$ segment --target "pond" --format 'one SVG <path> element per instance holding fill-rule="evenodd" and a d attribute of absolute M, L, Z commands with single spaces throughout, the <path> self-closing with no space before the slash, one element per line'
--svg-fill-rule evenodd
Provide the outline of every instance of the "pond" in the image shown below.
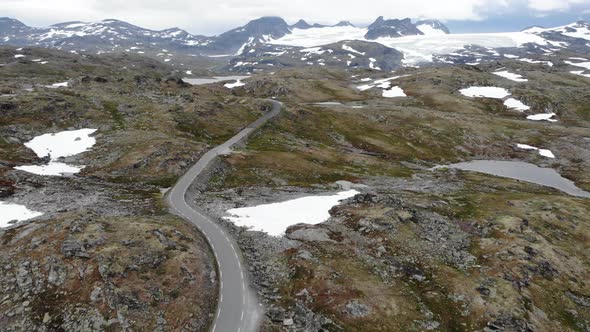
<path fill-rule="evenodd" d="M 556 171 L 550 168 L 543 168 L 529 163 L 517 161 L 479 160 L 454 164 L 446 166 L 438 166 L 433 169 L 447 168 L 451 168 L 484 173 L 501 177 L 509 178 L 541 185 L 557 189 L 570 195 L 579 197 L 590 198 L 590 193 L 578 188 L 573 181 L 564 178 Z"/>
<path fill-rule="evenodd" d="M 218 77 L 200 78 L 183 78 L 183 82 L 184 81 L 192 85 L 199 85 L 210 84 L 219 82 L 232 81 L 238 81 L 243 80 L 249 78 L 249 76 L 216 76 Z"/>

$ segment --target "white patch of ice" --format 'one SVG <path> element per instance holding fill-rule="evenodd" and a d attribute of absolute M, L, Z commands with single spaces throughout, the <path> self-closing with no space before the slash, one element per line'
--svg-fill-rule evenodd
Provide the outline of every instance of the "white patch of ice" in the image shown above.
<path fill-rule="evenodd" d="M 80 172 L 85 166 L 74 166 L 63 163 L 55 162 L 51 162 L 46 165 L 37 165 L 21 166 L 15 167 L 15 169 L 34 174 L 46 176 L 62 176 L 66 174 L 76 174 Z"/>
<path fill-rule="evenodd" d="M 365 52 L 362 52 L 358 51 L 351 47 L 345 44 L 343 44 L 342 47 L 342 49 L 347 51 L 361 55 L 365 55 Z"/>
<path fill-rule="evenodd" d="M 268 204 L 250 207 L 231 209 L 226 212 L 232 216 L 223 217 L 239 226 L 247 227 L 253 230 L 265 232 L 272 236 L 282 236 L 288 227 L 301 223 L 310 224 L 317 224 L 323 222 L 330 218 L 329 210 L 333 207 L 339 204 L 340 201 L 354 196 L 359 193 L 355 190 L 350 190 L 327 196 L 310 196 L 278 203 Z"/>
<path fill-rule="evenodd" d="M 64 164 L 56 160 L 62 157 L 74 156 L 89 150 L 96 142 L 95 138 L 90 136 L 97 129 L 82 129 L 73 131 L 66 131 L 54 134 L 46 134 L 39 136 L 24 144 L 36 153 L 39 158 L 50 156 L 50 162 L 46 165 L 31 165 L 14 167 L 15 169 L 39 175 L 52 176 L 58 176 L 79 173 L 85 166 L 75 166 Z"/>
<path fill-rule="evenodd" d="M 584 71 L 570 71 L 571 74 L 577 75 L 590 78 L 590 74 L 584 74 Z"/>
<path fill-rule="evenodd" d="M 187 70 L 186 73 L 188 75 L 192 75 L 192 71 L 191 70 Z"/>
<path fill-rule="evenodd" d="M 509 72 L 510 71 L 498 71 L 492 73 L 495 74 L 495 75 L 503 77 L 513 81 L 520 82 L 526 82 L 529 80 L 524 78 L 521 75 Z"/>
<path fill-rule="evenodd" d="M 522 112 L 530 109 L 530 107 L 524 104 L 520 101 L 514 98 L 508 98 L 504 103 L 505 106 L 511 109 L 514 109 Z"/>
<path fill-rule="evenodd" d="M 407 96 L 403 90 L 403 89 L 398 86 L 396 86 L 388 90 L 384 90 L 383 93 L 383 97 L 387 98 L 406 97 L 408 97 Z"/>
<path fill-rule="evenodd" d="M 11 222 L 28 220 L 43 215 L 43 213 L 32 211 L 22 205 L 4 202 L 0 201 L 0 228 L 11 226 Z"/>
<path fill-rule="evenodd" d="M 552 67 L 555 65 L 550 61 L 535 60 L 526 58 L 521 58 L 517 60 L 520 61 L 535 64 L 544 64 L 550 67 Z"/>
<path fill-rule="evenodd" d="M 555 159 L 555 155 L 552 152 L 552 151 L 545 149 L 539 149 L 539 153 L 540 155 L 548 158 Z"/>
<path fill-rule="evenodd" d="M 321 47 L 310 47 L 312 48 L 308 48 L 300 50 L 301 53 L 306 53 L 306 56 L 308 56 L 312 54 L 322 55 L 323 54 L 327 51 L 322 49 Z"/>
<path fill-rule="evenodd" d="M 528 121 L 529 120 L 538 121 L 542 121 L 557 122 L 557 120 L 552 118 L 557 115 L 555 114 L 557 113 L 540 113 L 542 114 L 538 114 L 527 116 Z"/>
<path fill-rule="evenodd" d="M 503 88 L 495 87 L 487 87 L 476 86 L 460 90 L 461 94 L 468 97 L 480 97 L 491 98 L 502 99 L 510 95 L 510 92 Z"/>
<path fill-rule="evenodd" d="M 21 54 L 17 54 L 13 56 L 15 57 L 13 58 L 20 58 L 27 57 L 25 55 Z"/>
<path fill-rule="evenodd" d="M 404 64 L 413 65 L 422 62 L 431 62 L 434 54 L 446 54 L 464 49 L 466 45 L 476 45 L 489 48 L 508 47 L 520 47 L 528 42 L 544 46 L 550 45 L 545 39 L 535 34 L 523 32 L 513 32 L 509 33 L 456 34 L 408 36 L 396 38 L 380 38 L 372 41 L 396 49 L 404 53 Z M 292 33 L 268 42 L 272 44 L 305 47 L 315 47 L 334 43 L 345 40 L 362 40 L 367 41 L 364 36 L 369 31 L 365 28 L 351 27 L 331 27 L 327 28 L 293 29 Z"/>
<path fill-rule="evenodd" d="M 69 83 L 67 82 L 62 82 L 60 83 L 56 83 L 46 86 L 48 88 L 53 88 L 68 87 L 69 85 Z"/>
<path fill-rule="evenodd" d="M 240 87 L 245 85 L 247 85 L 240 80 L 235 81 L 237 82 L 231 83 L 226 83 L 224 86 L 227 88 L 232 89 L 236 87 Z"/>
<path fill-rule="evenodd" d="M 517 144 L 517 146 L 519 149 L 530 150 L 535 150 L 535 151 L 539 149 L 535 147 L 530 145 L 524 144 Z"/>
<path fill-rule="evenodd" d="M 517 148 L 525 150 L 529 150 L 536 151 L 542 156 L 548 158 L 555 159 L 555 155 L 550 150 L 546 149 L 541 149 L 530 145 L 524 144 L 517 144 Z"/>
<path fill-rule="evenodd" d="M 375 62 L 378 61 L 374 58 L 369 58 L 370 61 L 369 65 L 370 69 L 379 70 L 381 70 L 381 68 L 375 65 Z"/>
<path fill-rule="evenodd" d="M 590 70 L 590 62 L 578 62 L 564 61 L 564 63 L 574 66 L 584 68 L 588 70 Z"/>
<path fill-rule="evenodd" d="M 36 153 L 38 157 L 42 158 L 50 155 L 52 159 L 71 156 L 88 151 L 96 142 L 95 138 L 90 136 L 92 134 L 98 130 L 96 129 L 80 129 L 82 130 L 66 131 L 53 134 L 45 134 L 37 137 L 24 144 Z"/>
<path fill-rule="evenodd" d="M 539 34 L 545 32 L 557 32 L 565 36 L 583 39 L 590 40 L 590 31 L 585 25 L 581 25 L 577 23 L 573 23 L 568 25 L 552 28 L 547 29 L 538 27 L 534 27 L 527 30 L 524 32 L 530 33 L 534 33 Z"/>
<path fill-rule="evenodd" d="M 420 30 L 424 35 L 431 36 L 438 36 L 447 34 L 443 31 L 438 29 L 436 29 L 430 25 L 427 24 L 417 25 L 418 30 Z"/>

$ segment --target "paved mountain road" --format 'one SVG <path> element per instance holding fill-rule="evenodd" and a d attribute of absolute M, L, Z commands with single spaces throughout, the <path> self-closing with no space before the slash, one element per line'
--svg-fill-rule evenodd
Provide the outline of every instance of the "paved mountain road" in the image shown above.
<path fill-rule="evenodd" d="M 273 106 L 272 110 L 241 131 L 226 142 L 212 149 L 203 155 L 198 162 L 188 170 L 168 193 L 167 201 L 173 212 L 195 225 L 201 230 L 210 244 L 217 261 L 219 274 L 219 301 L 216 314 L 212 328 L 212 332 L 249 332 L 257 330 L 261 313 L 261 309 L 255 294 L 249 287 L 244 267 L 241 261 L 237 244 L 228 236 L 226 231 L 219 226 L 203 213 L 192 208 L 186 201 L 187 190 L 196 179 L 216 157 L 230 152 L 232 146 L 245 140 L 256 129 L 280 113 L 281 106 L 279 102 L 271 100 Z"/>

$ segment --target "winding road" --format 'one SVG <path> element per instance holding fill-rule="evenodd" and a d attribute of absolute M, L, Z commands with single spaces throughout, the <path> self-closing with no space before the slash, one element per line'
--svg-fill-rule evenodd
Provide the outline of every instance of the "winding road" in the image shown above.
<path fill-rule="evenodd" d="M 270 99 L 273 105 L 272 110 L 241 131 L 226 142 L 212 149 L 203 155 L 198 162 L 188 170 L 168 193 L 167 201 L 173 213 L 177 214 L 198 227 L 207 239 L 213 251 L 217 262 L 219 274 L 219 300 L 216 314 L 212 327 L 212 332 L 249 332 L 257 330 L 261 314 L 261 308 L 254 292 L 250 289 L 244 267 L 241 260 L 237 244 L 229 237 L 227 232 L 203 213 L 195 210 L 187 202 L 186 194 L 189 187 L 216 157 L 229 153 L 234 145 L 247 139 L 250 134 L 270 119 L 278 115 L 281 109 L 281 103 Z"/>

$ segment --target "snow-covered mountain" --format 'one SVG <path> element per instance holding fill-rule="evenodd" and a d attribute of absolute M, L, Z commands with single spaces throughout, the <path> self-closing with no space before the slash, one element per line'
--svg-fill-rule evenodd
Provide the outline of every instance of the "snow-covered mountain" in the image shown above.
<path fill-rule="evenodd" d="M 20 21 L 8 18 L 0 18 L 0 38 L 4 43 L 19 46 L 32 46 L 49 47 L 66 50 L 95 52 L 99 53 L 121 51 L 128 49 L 138 50 L 145 48 L 170 48 L 178 50 L 194 47 L 203 47 L 213 42 L 210 38 L 202 36 L 196 36 L 178 28 L 174 28 L 161 31 L 156 31 L 143 28 L 122 21 L 110 19 L 92 23 L 78 22 L 68 22 L 53 25 L 47 28 L 32 28 L 25 25 Z"/>
<path fill-rule="evenodd" d="M 568 25 L 552 28 L 532 27 L 522 31 L 525 32 L 553 38 L 561 36 L 566 37 L 585 40 L 590 41 L 590 23 L 583 21 L 579 21 Z"/>
<path fill-rule="evenodd" d="M 386 20 L 381 16 L 373 23 L 368 27 L 368 30 L 365 36 L 366 39 L 373 40 L 380 38 L 393 38 L 414 35 L 422 35 L 423 33 L 418 29 L 416 25 L 412 23 L 411 19 L 407 18 L 402 20 L 394 19 Z"/>
<path fill-rule="evenodd" d="M 37 28 L 29 27 L 17 20 L 9 18 L 0 18 L 0 42 L 17 46 L 31 46 L 50 47 L 72 51 L 82 51 L 102 53 L 131 50 L 139 52 L 167 50 L 195 54 L 235 54 L 249 45 L 271 42 L 291 34 L 296 30 L 319 29 L 328 29 L 324 31 L 330 33 L 339 29 L 357 29 L 351 22 L 343 21 L 331 26 L 316 24 L 310 24 L 303 20 L 289 26 L 281 17 L 263 17 L 249 22 L 245 25 L 228 31 L 217 36 L 209 37 L 191 34 L 179 28 L 175 28 L 158 31 L 147 29 L 118 20 L 110 19 L 97 22 L 68 22 L 56 24 L 45 28 Z M 393 37 L 424 34 L 410 19 L 398 20 L 386 20 L 380 17 L 365 31 L 368 40 L 383 37 Z M 426 33 L 432 30 L 448 31 L 441 22 L 435 21 L 429 25 L 423 23 L 423 27 L 432 26 Z"/>
<path fill-rule="evenodd" d="M 444 24 L 435 20 L 386 19 L 381 17 L 367 27 L 357 27 L 345 20 L 333 25 L 311 24 L 303 20 L 291 25 L 279 17 L 264 17 L 249 22 L 245 25 L 216 36 L 206 36 L 194 35 L 178 28 L 155 31 L 113 19 L 96 22 L 66 22 L 43 28 L 29 27 L 17 20 L 9 18 L 0 18 L 0 44 L 19 46 L 35 46 L 61 49 L 66 51 L 95 53 L 126 52 L 143 54 L 173 63 L 185 61 L 199 55 L 215 57 L 222 56 L 230 62 L 231 68 L 242 71 L 260 70 L 264 68 L 315 65 L 389 70 L 402 65 L 416 65 L 424 63 L 462 63 L 473 64 L 503 57 L 505 53 L 516 58 L 528 59 L 567 50 L 579 53 L 590 53 L 590 23 L 578 22 L 564 26 L 550 29 L 536 27 L 513 33 L 452 34 Z"/>

